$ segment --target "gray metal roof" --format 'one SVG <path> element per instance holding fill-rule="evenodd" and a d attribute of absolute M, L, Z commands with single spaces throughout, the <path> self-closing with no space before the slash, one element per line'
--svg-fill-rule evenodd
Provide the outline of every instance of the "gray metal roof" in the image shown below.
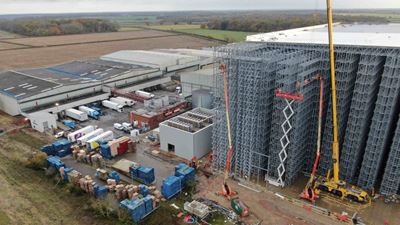
<path fill-rule="evenodd" d="M 85 84 L 99 82 L 117 77 L 132 71 L 142 71 L 146 74 L 148 70 L 154 70 L 153 68 L 135 65 L 130 65 L 121 63 L 99 60 L 91 60 L 89 61 L 74 61 L 45 68 L 40 68 L 17 71 L 11 71 L 0 73 L 0 92 L 18 99 L 22 99 L 28 97 L 38 94 L 63 86 Z"/>
<path fill-rule="evenodd" d="M 63 85 L 50 81 L 48 81 L 37 78 L 19 72 L 11 71 L 7 71 L 9 72 L 0 73 L 0 92 L 11 97 L 18 99 L 22 99 L 36 94 L 41 92 L 45 92 L 53 88 L 56 88 Z"/>
<path fill-rule="evenodd" d="M 361 46 L 388 47 L 400 47 L 400 24 L 344 24 L 336 23 L 333 27 L 333 38 L 334 44 L 338 45 Z M 247 41 L 258 42 L 283 43 L 312 44 L 328 44 L 328 34 L 326 25 L 316 25 L 318 26 L 313 26 L 279 31 L 261 34 L 249 35 L 246 39 Z"/>

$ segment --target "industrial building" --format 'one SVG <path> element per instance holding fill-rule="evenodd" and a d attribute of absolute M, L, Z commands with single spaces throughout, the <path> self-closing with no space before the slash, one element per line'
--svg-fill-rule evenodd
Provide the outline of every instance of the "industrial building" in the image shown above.
<path fill-rule="evenodd" d="M 41 131 L 54 128 L 55 117 L 50 114 L 56 114 L 66 109 L 89 103 L 106 99 L 110 96 L 111 92 L 116 89 L 128 92 L 158 85 L 171 81 L 171 76 L 184 71 L 195 70 L 212 63 L 212 51 L 202 50 L 181 49 L 175 50 L 164 49 L 151 51 L 122 51 L 103 56 L 99 59 L 91 60 L 74 61 L 48 67 L 4 72 L 0 74 L 0 110 L 12 115 L 23 115 L 31 120 L 32 126 Z M 36 116 L 40 114 L 44 116 L 40 119 Z M 48 117 L 48 121 L 41 121 Z"/>
<path fill-rule="evenodd" d="M 193 91 L 200 90 L 205 90 L 212 91 L 213 86 L 214 82 L 214 73 L 213 68 L 207 68 L 202 70 L 183 72 L 185 73 L 181 73 L 181 81 L 182 93 L 184 97 L 192 96 Z"/>
<path fill-rule="evenodd" d="M 211 149 L 211 140 L 214 114 L 212 110 L 201 108 L 195 108 L 195 109 L 160 123 L 160 149 L 174 154 L 185 159 L 190 160 L 194 157 L 200 158 L 206 155 Z"/>
<path fill-rule="evenodd" d="M 326 25 L 316 26 L 248 36 L 246 42 L 227 45 L 216 49 L 215 85 L 214 102 L 216 113 L 213 131 L 214 168 L 225 169 L 228 145 L 225 113 L 224 84 L 219 67 L 220 63 L 226 65 L 229 95 L 229 108 L 233 138 L 233 147 L 232 170 L 236 175 L 259 183 L 266 182 L 281 186 L 291 185 L 303 171 L 310 171 L 315 157 L 317 137 L 317 120 L 320 88 L 318 82 L 314 82 L 315 76 L 320 75 L 324 80 L 323 113 L 322 156 L 317 173 L 325 176 L 332 164 L 332 116 L 330 90 L 330 80 L 328 38 Z M 335 59 L 340 155 L 340 177 L 348 183 L 357 185 L 366 190 L 378 189 L 384 196 L 400 193 L 399 127 L 400 97 L 400 24 L 364 25 L 360 24 L 350 25 L 335 24 L 334 29 Z M 282 98 L 276 95 L 277 92 L 288 93 L 302 97 L 297 100 Z"/>

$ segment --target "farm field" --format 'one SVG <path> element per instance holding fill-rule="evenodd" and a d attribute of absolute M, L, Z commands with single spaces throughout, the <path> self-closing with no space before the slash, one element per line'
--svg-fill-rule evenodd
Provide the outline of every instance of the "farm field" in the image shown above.
<path fill-rule="evenodd" d="M 8 40 L 8 43 L 22 44 L 36 47 L 41 46 L 45 46 L 66 45 L 86 43 L 97 42 L 102 42 L 122 40 L 136 39 L 156 37 L 161 37 L 175 35 L 175 34 L 151 30 L 136 30 L 138 31 L 122 32 L 102 33 L 90 34 L 68 35 L 59 36 L 37 37 L 22 38 L 12 39 Z"/>
<path fill-rule="evenodd" d="M 200 25 L 178 24 L 176 25 L 159 25 L 149 26 L 150 29 L 163 30 L 169 30 L 174 31 L 191 34 L 202 36 L 215 39 L 232 42 L 236 42 L 243 41 L 245 40 L 247 35 L 255 34 L 251 32 L 232 31 L 220 30 L 204 29 L 200 28 Z"/>
<path fill-rule="evenodd" d="M 391 22 L 396 23 L 400 23 L 400 14 L 390 13 L 336 13 L 337 15 L 350 16 L 369 16 L 382 17 L 386 18 Z"/>
<path fill-rule="evenodd" d="M 5 43 L 0 41 L 0 50 L 12 49 L 19 48 L 23 47 L 24 46 L 13 44 Z"/>
<path fill-rule="evenodd" d="M 210 46 L 218 45 L 220 43 L 185 35 L 176 35 L 172 36 L 168 36 L 162 37 L 144 37 L 140 39 L 126 40 L 119 40 L 103 42 L 85 43 L 65 45 L 49 47 L 43 47 L 27 48 L 12 50 L 6 50 L 1 52 L 0 57 L 0 70 L 30 68 L 52 65 L 74 60 L 97 58 L 102 55 L 121 50 L 148 50 L 158 48 L 197 48 L 197 49 Z M 154 34 L 154 31 L 145 31 L 150 34 Z"/>

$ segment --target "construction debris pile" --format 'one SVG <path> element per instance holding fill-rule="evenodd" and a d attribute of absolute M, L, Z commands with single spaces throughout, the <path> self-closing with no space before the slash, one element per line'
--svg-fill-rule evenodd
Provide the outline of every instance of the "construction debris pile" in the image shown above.
<path fill-rule="evenodd" d="M 267 181 L 281 186 L 290 185 L 302 171 L 310 171 L 313 163 L 316 149 L 319 93 L 319 84 L 311 80 L 319 74 L 324 80 L 325 93 L 323 97 L 324 101 L 321 160 L 318 171 L 321 175 L 325 175 L 332 165 L 332 116 L 330 91 L 329 49 L 326 45 L 275 43 L 257 43 L 247 42 L 218 47 L 215 52 L 215 98 L 216 115 L 213 133 L 214 167 L 220 170 L 224 169 L 227 156 L 228 142 L 227 138 L 223 81 L 219 68 L 222 63 L 227 69 L 230 119 L 233 141 L 232 172 L 237 176 L 257 182 Z M 400 193 L 400 123 L 399 119 L 400 107 L 400 50 L 394 48 L 335 46 L 336 87 L 337 91 L 337 108 L 340 154 L 340 177 L 348 183 L 355 184 L 366 190 L 379 188 L 380 193 L 387 196 Z M 285 93 L 296 98 L 283 98 L 275 93 Z"/>

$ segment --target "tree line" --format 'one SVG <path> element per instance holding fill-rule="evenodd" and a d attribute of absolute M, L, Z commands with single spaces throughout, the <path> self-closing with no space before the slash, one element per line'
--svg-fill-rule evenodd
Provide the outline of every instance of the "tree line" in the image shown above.
<path fill-rule="evenodd" d="M 260 18 L 258 17 L 251 17 L 242 18 L 244 17 L 236 18 L 216 18 L 212 19 L 207 23 L 201 25 L 202 28 L 206 28 L 220 30 L 242 31 L 249 32 L 268 32 L 302 27 L 323 24 L 327 23 L 326 17 L 319 14 L 314 14 L 310 15 L 293 15 L 273 16 Z M 334 15 L 334 22 L 349 23 L 386 23 L 389 21 L 387 19 L 382 17 L 366 16 L 350 16 Z"/>
<path fill-rule="evenodd" d="M 109 32 L 113 32 L 118 31 L 119 25 L 108 20 L 100 19 L 83 19 L 79 18 L 80 19 L 22 19 L 8 20 L 0 21 L 0 29 L 10 32 L 26 36 L 49 36 L 56 35 L 77 34 L 90 33 Z"/>

